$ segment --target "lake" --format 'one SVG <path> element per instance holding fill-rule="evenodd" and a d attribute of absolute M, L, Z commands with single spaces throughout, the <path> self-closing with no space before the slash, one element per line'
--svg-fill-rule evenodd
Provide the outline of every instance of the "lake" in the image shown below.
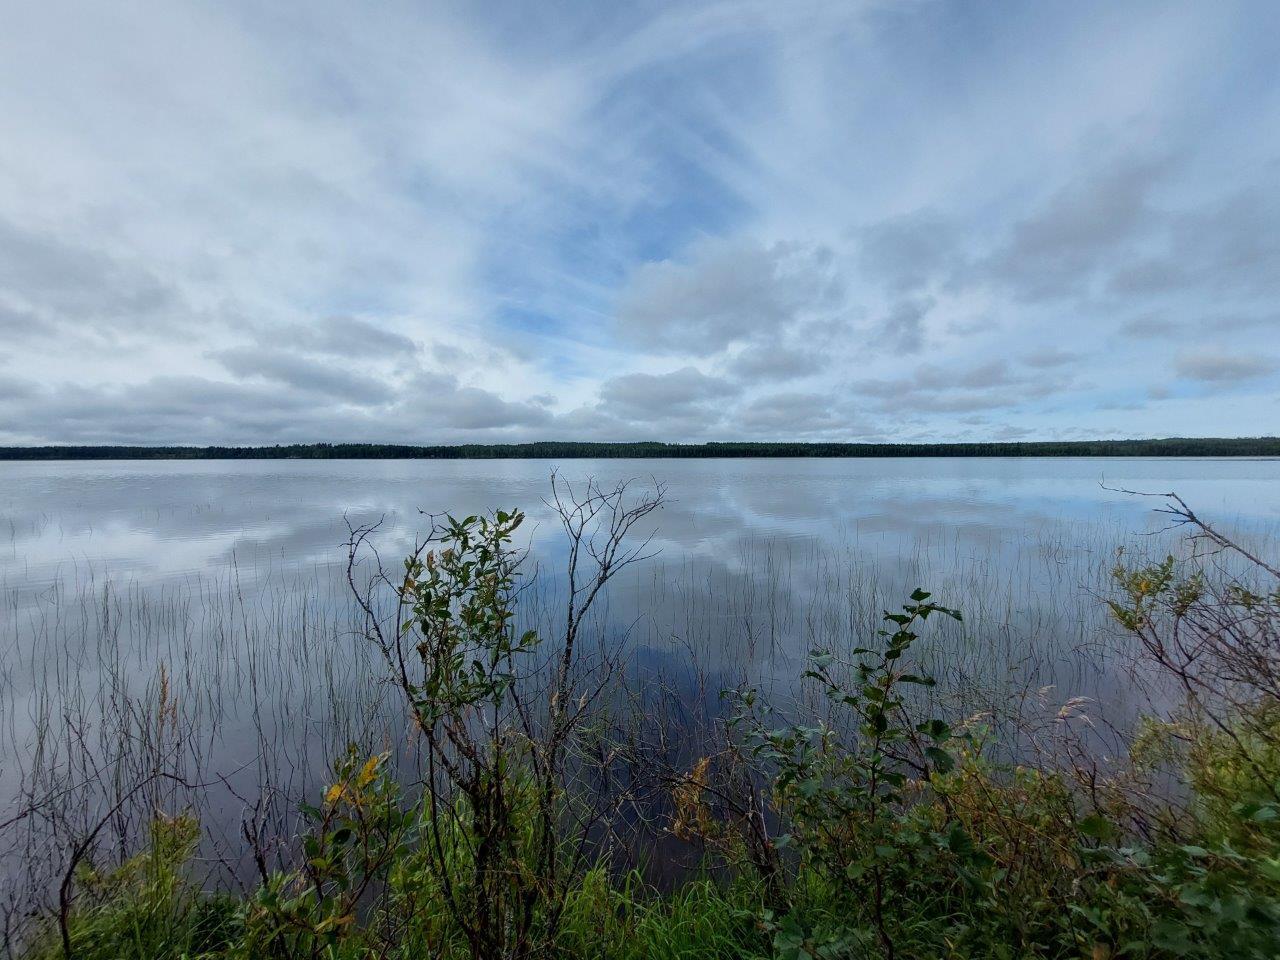
<path fill-rule="evenodd" d="M 1205 517 L 1255 544 L 1273 544 L 1280 525 L 1280 460 L 1155 459 L 912 459 L 246 461 L 6 462 L 0 471 L 0 803 L 37 783 L 46 789 L 155 762 L 159 751 L 193 777 L 224 777 L 230 794 L 205 816 L 232 819 L 265 792 L 293 800 L 315 793 L 331 756 L 347 742 L 390 743 L 403 736 L 403 715 L 380 681 L 380 664 L 362 640 L 345 579 L 347 524 L 382 523 L 375 540 L 384 561 L 394 565 L 429 524 L 420 511 L 466 514 L 501 507 L 528 511 L 528 571 L 537 575 L 521 609 L 526 622 L 550 631 L 558 621 L 566 544 L 545 499 L 553 469 L 569 480 L 634 481 L 638 493 L 663 484 L 667 501 L 645 529 L 655 555 L 615 580 L 591 625 L 597 636 L 626 645 L 628 680 L 647 696 L 660 689 L 679 711 L 715 713 L 718 690 L 751 682 L 785 700 L 809 648 L 860 643 L 873 635 L 882 613 L 919 585 L 967 614 L 963 624 L 943 626 L 926 637 L 919 658 L 961 707 L 996 712 L 1015 702 L 1050 715 L 1068 700 L 1084 697 L 1091 727 L 1124 726 L 1144 705 L 1130 659 L 1102 604 L 1118 547 L 1142 557 L 1179 549 L 1179 537 L 1154 510 L 1161 501 L 1120 491 L 1177 492 Z M 157 702 L 173 720 L 156 732 Z"/>

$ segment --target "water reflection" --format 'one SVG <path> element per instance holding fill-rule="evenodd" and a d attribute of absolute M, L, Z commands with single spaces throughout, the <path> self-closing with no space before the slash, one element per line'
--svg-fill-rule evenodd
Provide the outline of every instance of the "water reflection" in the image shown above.
<path fill-rule="evenodd" d="M 629 639 L 637 677 L 660 676 L 675 686 L 697 679 L 710 691 L 744 682 L 768 685 L 784 697 L 807 649 L 868 636 L 884 610 L 920 584 L 967 613 L 964 625 L 948 626 L 921 648 L 927 667 L 957 689 L 994 700 L 1016 687 L 1047 686 L 1092 698 L 1099 712 L 1122 717 L 1133 710 L 1099 599 L 1115 547 L 1158 553 L 1174 543 L 1148 501 L 1108 489 L 1176 490 L 1204 514 L 1256 541 L 1273 535 L 1280 518 L 1280 462 L 1264 460 L 762 460 L 714 461 L 228 461 L 0 464 L 0 670 L 5 684 L 2 756 L 20 762 L 59 695 L 91 706 L 109 681 L 154 684 L 159 665 L 184 670 L 185 693 L 222 724 L 209 750 L 230 765 L 267 751 L 309 782 L 314 764 L 382 709 L 376 695 L 376 668 L 353 640 L 355 625 L 343 577 L 347 525 L 383 521 L 377 544 L 393 560 L 428 526 L 421 509 L 465 514 L 497 507 L 523 507 L 539 589 L 523 615 L 536 624 L 557 609 L 565 545 L 546 498 L 553 468 L 567 477 L 666 485 L 669 501 L 640 535 L 651 535 L 659 556 L 615 582 L 595 625 L 602 636 Z"/>
<path fill-rule="evenodd" d="M 1280 515 L 1277 461 L 1154 460 L 908 460 L 548 461 L 223 461 L 90 463 L 8 463 L 0 465 L 0 535 L 8 539 L 0 553 L 0 576 L 9 584 L 56 580 L 70 561 L 143 581 L 218 570 L 235 558 L 244 569 L 282 564 L 305 567 L 334 562 L 344 536 L 343 515 L 362 521 L 385 515 L 387 536 L 408 538 L 423 526 L 419 509 L 468 513 L 500 505 L 523 507 L 536 522 L 550 519 L 542 503 L 553 467 L 572 477 L 661 479 L 671 495 L 658 530 L 665 547 L 697 555 L 724 554 L 736 541 L 812 541 L 893 555 L 912 552 L 916 540 L 963 534 L 979 549 L 1036 534 L 1054 537 L 1064 524 L 1079 520 L 1131 530 L 1151 529 L 1150 503 L 1103 488 L 1175 489 L 1207 514 L 1246 523 L 1274 522 Z"/>

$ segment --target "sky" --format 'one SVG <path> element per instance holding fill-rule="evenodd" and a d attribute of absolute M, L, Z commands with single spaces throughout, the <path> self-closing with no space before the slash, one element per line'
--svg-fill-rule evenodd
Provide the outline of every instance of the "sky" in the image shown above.
<path fill-rule="evenodd" d="M 753 2 L 251 2 L 0 2 L 0 444 L 90 443 L 497 442 L 545 439 L 944 441 L 1280 435 L 1280 4 L 1272 2 Z"/>

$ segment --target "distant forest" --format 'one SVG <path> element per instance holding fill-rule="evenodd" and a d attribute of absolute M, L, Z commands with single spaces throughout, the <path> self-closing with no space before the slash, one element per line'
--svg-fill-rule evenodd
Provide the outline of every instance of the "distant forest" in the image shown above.
<path fill-rule="evenodd" d="M 777 457 L 802 458 L 963 457 L 1280 457 L 1280 437 L 1252 438 L 1184 438 L 1042 442 L 911 443 L 779 443 L 727 442 L 696 444 L 559 442 L 555 441 L 513 444 L 417 445 L 336 443 L 262 446 L 66 446 L 0 447 L 0 460 L 301 459 L 551 459 L 580 458 L 732 458 Z"/>

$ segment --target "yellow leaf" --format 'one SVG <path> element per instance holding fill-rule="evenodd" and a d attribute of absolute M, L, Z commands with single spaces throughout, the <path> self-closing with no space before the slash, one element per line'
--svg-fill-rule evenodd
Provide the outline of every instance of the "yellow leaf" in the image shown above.
<path fill-rule="evenodd" d="M 382 758 L 376 755 L 369 758 L 363 766 L 357 778 L 357 783 L 358 787 L 363 788 L 369 785 L 375 778 Z"/>

